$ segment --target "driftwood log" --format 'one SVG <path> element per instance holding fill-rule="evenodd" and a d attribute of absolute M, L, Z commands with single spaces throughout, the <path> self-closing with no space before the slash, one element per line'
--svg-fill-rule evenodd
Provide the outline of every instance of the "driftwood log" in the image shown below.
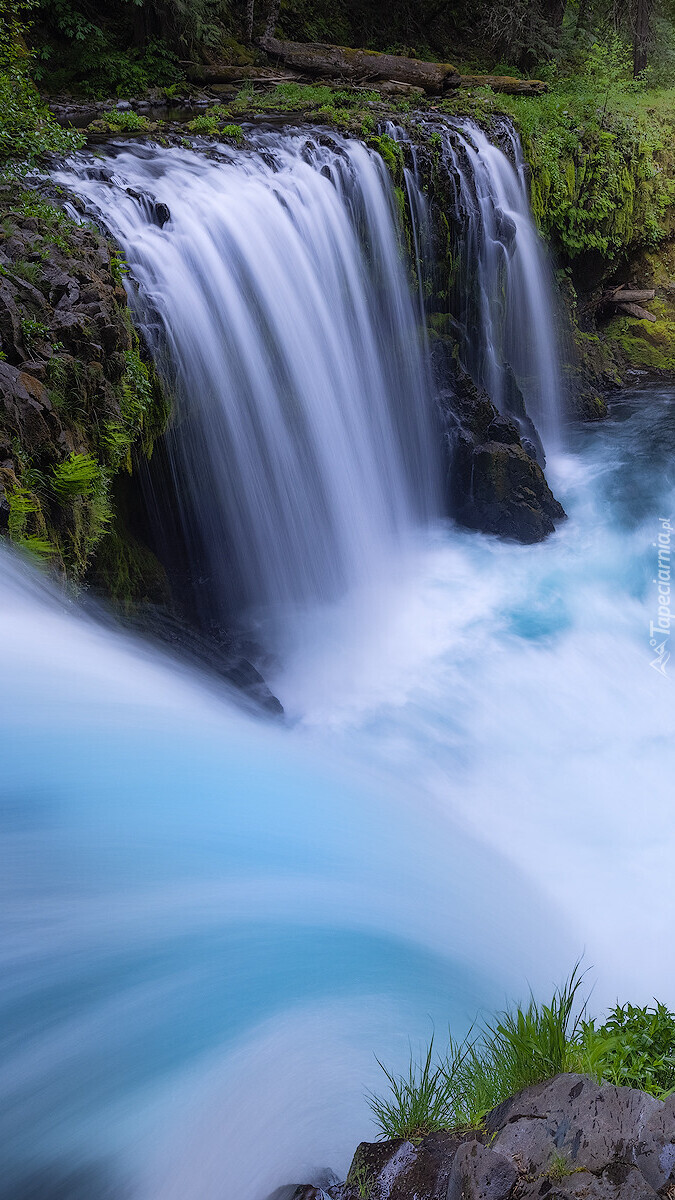
<path fill-rule="evenodd" d="M 312 76 L 339 78 L 348 82 L 391 81 L 423 88 L 426 93 L 440 94 L 459 85 L 460 77 L 454 66 L 446 63 L 433 63 L 405 57 L 321 43 L 295 43 L 266 36 L 259 44 L 271 56 L 294 68 Z"/>
<path fill-rule="evenodd" d="M 619 287 L 611 289 L 602 296 L 601 307 L 608 307 L 641 320 L 646 320 L 653 323 L 657 321 L 657 317 L 640 305 L 655 299 L 655 289 L 642 289 L 622 285 Z"/>
<path fill-rule="evenodd" d="M 247 66 L 235 66 L 228 64 L 207 64 L 181 63 L 185 68 L 186 77 L 190 82 L 202 84 L 207 86 L 229 84 L 246 81 L 261 82 L 271 86 L 278 83 L 295 81 L 300 77 L 299 72 L 265 67 Z"/>
<path fill-rule="evenodd" d="M 358 84 L 379 83 L 384 92 L 410 94 L 440 94 L 457 87 L 490 87 L 493 91 L 509 94 L 537 95 L 547 91 L 548 85 L 542 81 L 490 75 L 460 76 L 451 64 L 430 62 L 398 56 L 320 43 L 294 43 L 266 37 L 259 43 L 270 56 L 284 63 L 284 69 L 246 65 L 183 63 L 188 81 L 208 86 L 218 86 L 247 81 L 275 84 L 300 80 L 302 76 L 321 77 Z"/>
<path fill-rule="evenodd" d="M 528 80 L 511 77 L 484 75 L 462 75 L 458 84 L 463 88 L 476 87 L 489 87 L 495 92 L 517 95 L 539 95 L 548 91 L 548 84 L 540 80 Z"/>

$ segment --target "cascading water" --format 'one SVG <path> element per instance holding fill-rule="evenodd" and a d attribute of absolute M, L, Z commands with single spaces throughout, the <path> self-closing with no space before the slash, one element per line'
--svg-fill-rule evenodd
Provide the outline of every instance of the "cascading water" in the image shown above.
<path fill-rule="evenodd" d="M 381 158 L 358 142 L 344 138 L 268 132 L 250 135 L 253 149 L 225 151 L 216 159 L 181 150 L 127 149 L 117 152 L 107 171 L 86 155 L 58 179 L 84 196 L 121 243 L 139 291 L 132 293 L 138 317 L 168 378 L 174 378 L 184 419 L 171 445 L 177 474 L 192 522 L 187 535 L 201 541 L 216 595 L 267 605 L 328 599 L 377 570 L 411 530 L 438 511 L 430 375 L 401 250 L 392 185 Z M 159 227 L 155 200 L 168 204 L 171 221 Z"/>
<path fill-rule="evenodd" d="M 479 1006 L 493 1007 L 528 982 L 541 996 L 584 948 L 601 981 L 593 1002 L 672 996 L 672 823 L 665 780 L 673 768 L 671 680 L 653 667 L 654 547 L 675 501 L 672 394 L 630 398 L 603 430 L 585 430 L 574 453 L 552 460 L 570 520 L 546 545 L 521 547 L 423 522 L 434 512 L 434 471 L 427 466 L 426 365 L 398 251 L 389 185 L 376 159 L 350 142 L 263 134 L 252 152 L 224 152 L 223 161 L 153 148 L 118 151 L 109 166 L 81 159 L 60 177 L 87 197 L 123 241 L 138 284 L 137 309 L 184 409 L 173 444 L 218 586 L 228 590 L 218 560 L 238 563 L 244 592 L 262 602 L 302 599 L 301 622 L 288 622 L 275 687 L 296 726 L 282 729 L 243 714 L 192 675 L 86 618 L 2 551 L 0 646 L 3 674 L 1 845 L 3 853 L 0 1110 L 2 1200 L 266 1200 L 272 1190 L 329 1166 L 344 1174 L 356 1142 L 372 1133 L 362 1091 L 379 1083 L 373 1052 L 396 1068 L 434 1025 L 461 1035 Z M 507 275 L 512 303 L 534 259 L 520 252 L 527 232 L 513 168 L 468 128 L 442 134 L 472 231 L 476 277 L 488 288 Z M 477 290 L 466 301 L 466 327 L 525 378 L 537 368 L 505 353 L 513 318 Z M 404 559 L 399 576 L 374 585 L 363 574 L 391 550 Z M 544 385 L 530 412 L 544 429 Z M 307 600 L 335 596 L 350 583 L 348 596 L 310 609 Z M 171 223 L 160 228 L 155 200 L 169 204 Z"/>
<path fill-rule="evenodd" d="M 435 135 L 439 142 L 441 171 L 449 186 L 450 207 L 445 211 L 450 223 L 453 251 L 447 310 L 460 343 L 465 369 L 487 392 L 498 410 L 514 419 L 527 439 L 551 449 L 559 445 L 562 396 L 555 292 L 546 253 L 536 229 L 530 209 L 525 168 L 520 141 L 507 121 L 500 126 L 501 137 L 509 145 L 510 157 L 472 121 L 438 120 L 425 123 L 426 136 Z M 434 272 L 434 243 L 427 211 L 411 202 L 412 220 L 417 222 L 416 241 L 427 242 L 419 268 L 420 274 Z M 424 169 L 413 146 L 409 148 L 410 166 L 406 172 L 406 185 L 420 191 Z M 390 125 L 391 135 L 407 140 L 406 135 Z M 448 289 L 448 280 L 441 280 L 442 291 Z"/>
<path fill-rule="evenodd" d="M 433 1021 L 465 1028 L 478 1005 L 497 1003 L 516 959 L 521 928 L 528 928 L 527 971 L 540 981 L 553 969 L 554 917 L 544 933 L 530 918 L 542 903 L 507 865 L 389 776 L 339 762 L 331 750 L 239 712 L 227 695 L 201 689 L 198 679 L 93 623 L 0 550 L 0 649 L 6 705 L 2 722 L 0 966 L 0 1197 L 9 1200 L 264 1200 L 277 1186 L 313 1176 L 319 1166 L 345 1171 L 351 1151 L 370 1122 L 362 1091 L 379 1076 L 373 1053 L 403 1062 L 410 1038 L 427 1037 Z M 492 912 L 491 889 L 508 892 L 518 931 L 516 939 Z"/>

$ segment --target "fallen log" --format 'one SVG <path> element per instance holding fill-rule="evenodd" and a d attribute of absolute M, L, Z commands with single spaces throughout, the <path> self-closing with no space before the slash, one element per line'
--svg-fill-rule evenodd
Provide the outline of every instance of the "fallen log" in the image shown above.
<path fill-rule="evenodd" d="M 446 63 L 432 63 L 405 57 L 322 43 L 300 43 L 284 41 L 271 37 L 266 37 L 260 40 L 261 47 L 271 56 L 279 59 L 288 65 L 312 76 L 337 77 L 343 80 L 360 82 L 386 80 L 423 88 L 425 92 L 440 94 L 459 85 L 460 77 L 454 66 Z"/>
<path fill-rule="evenodd" d="M 539 95 L 548 91 L 548 84 L 540 80 L 527 80 L 518 78 L 487 75 L 462 75 L 459 81 L 459 86 L 463 88 L 476 87 L 488 87 L 494 92 L 517 95 Z"/>
<path fill-rule="evenodd" d="M 653 314 L 644 309 L 637 304 L 633 303 L 616 303 L 617 311 L 623 312 L 640 320 L 646 320 L 653 323 L 657 322 L 657 317 Z"/>
<path fill-rule="evenodd" d="M 603 299 L 605 303 L 638 303 L 647 302 L 655 299 L 656 293 L 655 289 L 629 289 L 624 286 L 607 293 Z"/>
<path fill-rule="evenodd" d="M 240 66 L 235 66 L 228 64 L 199 64 L 189 63 L 184 65 L 186 69 L 185 73 L 188 81 L 209 86 L 215 84 L 220 85 L 248 81 L 272 84 L 296 81 L 299 77 L 298 72 L 264 67 Z"/>

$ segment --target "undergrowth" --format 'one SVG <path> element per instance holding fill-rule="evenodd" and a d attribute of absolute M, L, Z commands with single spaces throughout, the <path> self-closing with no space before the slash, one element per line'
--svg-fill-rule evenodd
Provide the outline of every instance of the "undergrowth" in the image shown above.
<path fill-rule="evenodd" d="M 567 982 L 555 991 L 549 1003 L 540 1003 L 532 996 L 527 1004 L 508 1007 L 474 1036 L 473 1029 L 461 1043 L 451 1037 L 445 1054 L 435 1054 L 433 1037 L 419 1061 L 411 1055 L 407 1072 L 399 1076 L 381 1065 L 389 1086 L 385 1096 L 370 1093 L 368 1099 L 374 1117 L 383 1138 L 405 1138 L 416 1142 L 437 1129 L 481 1129 L 488 1113 L 500 1103 L 527 1087 L 568 1071 L 588 1074 L 598 1081 L 636 1088 L 661 1098 L 675 1091 L 675 1015 L 662 1004 L 642 1008 L 630 1005 L 616 1006 L 602 1024 L 584 1017 L 586 1005 L 579 999 L 583 977 L 576 967 Z"/>
<path fill-rule="evenodd" d="M 49 153 L 67 154 L 82 145 L 84 140 L 81 134 L 61 128 L 40 98 L 31 77 L 33 58 L 26 46 L 24 36 L 26 30 L 21 18 L 22 4 L 10 9 L 2 3 L 0 7 L 0 166 L 12 161 L 32 163 Z"/>

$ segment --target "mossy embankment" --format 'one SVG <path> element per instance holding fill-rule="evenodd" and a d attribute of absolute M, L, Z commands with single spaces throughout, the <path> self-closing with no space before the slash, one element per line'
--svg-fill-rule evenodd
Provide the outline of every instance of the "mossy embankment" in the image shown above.
<path fill-rule="evenodd" d="M 142 571 L 140 562 L 129 565 L 134 543 L 124 544 L 127 596 L 120 595 L 120 571 L 111 558 L 111 547 L 124 543 L 115 502 L 115 483 L 120 474 L 132 472 L 135 455 L 148 455 L 167 420 L 167 404 L 149 358 L 144 354 L 132 322 L 122 281 L 124 266 L 116 249 L 95 227 L 70 219 L 56 199 L 7 175 L 0 186 L 0 219 L 4 233 L 0 253 L 0 317 L 2 401 L 0 405 L 0 529 L 11 541 L 66 575 L 73 582 L 82 583 L 102 549 L 99 572 L 110 573 L 111 589 L 118 599 L 141 598 L 148 589 L 156 593 L 159 585 L 157 565 Z"/>

